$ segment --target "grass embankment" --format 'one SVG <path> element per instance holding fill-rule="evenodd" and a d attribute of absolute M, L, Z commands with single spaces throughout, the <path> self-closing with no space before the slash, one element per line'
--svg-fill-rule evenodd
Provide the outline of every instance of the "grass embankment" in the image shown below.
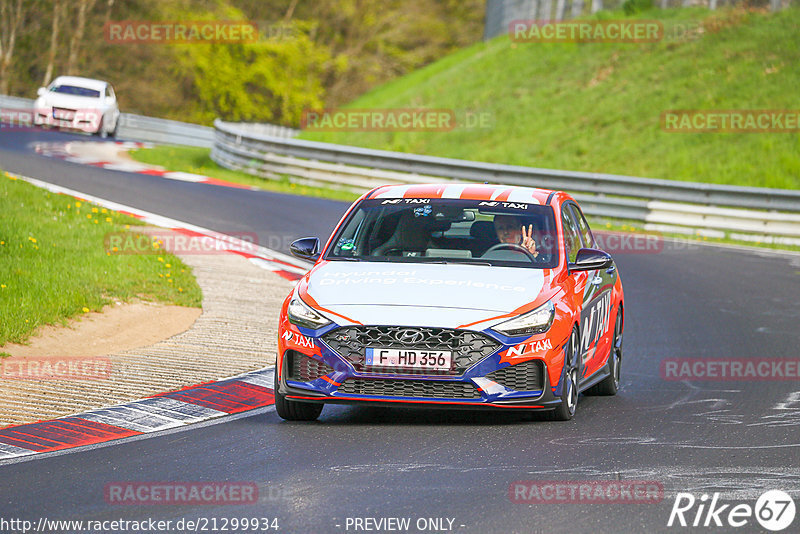
<path fill-rule="evenodd" d="M 133 226 L 142 224 L 135 219 L 64 195 L 54 194 L 0 172 L 0 347 L 8 342 L 23 343 L 37 327 L 49 324 L 65 324 L 67 319 L 92 311 L 98 311 L 114 299 L 125 300 L 136 298 L 199 308 L 203 297 L 190 268 L 173 255 L 160 252 L 155 244 L 152 254 L 115 254 L 106 250 L 103 238 L 110 232 L 135 232 Z"/>
<path fill-rule="evenodd" d="M 287 177 L 279 179 L 266 179 L 243 172 L 231 170 L 220 166 L 210 158 L 210 150 L 205 148 L 180 146 L 158 146 L 153 148 L 141 149 L 131 152 L 132 157 L 140 162 L 152 165 L 157 165 L 169 170 L 193 173 L 241 184 L 253 186 L 266 190 L 283 193 L 326 198 L 337 200 L 354 201 L 359 195 L 345 190 L 307 186 L 290 182 Z"/>
<path fill-rule="evenodd" d="M 800 85 L 800 8 L 793 6 L 776 14 L 728 9 L 712 12 L 700 8 L 652 10 L 634 16 L 643 19 L 659 19 L 664 22 L 666 38 L 662 42 L 634 44 L 572 43 L 514 43 L 506 36 L 465 49 L 404 77 L 385 84 L 350 103 L 349 108 L 444 108 L 488 114 L 491 128 L 458 128 L 448 132 L 303 132 L 303 139 L 499 163 L 690 181 L 783 188 L 800 188 L 800 135 L 796 133 L 667 133 L 661 128 L 661 113 L 667 110 L 798 109 L 797 90 Z M 622 12 L 599 12 L 598 18 L 624 18 Z M 692 30 L 688 39 L 680 37 L 681 25 Z"/>

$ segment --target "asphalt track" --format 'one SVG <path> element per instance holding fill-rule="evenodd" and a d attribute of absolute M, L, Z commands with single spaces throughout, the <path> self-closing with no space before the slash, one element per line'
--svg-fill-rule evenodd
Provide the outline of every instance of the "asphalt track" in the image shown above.
<path fill-rule="evenodd" d="M 800 341 L 800 257 L 667 243 L 659 253 L 616 254 L 626 293 L 626 322 L 621 394 L 615 397 L 581 397 L 576 418 L 568 423 L 532 421 L 520 414 L 375 409 L 327 406 L 317 424 L 283 423 L 271 407 L 178 432 L 166 432 L 103 446 L 0 465 L 0 519 L 167 520 L 220 518 L 277 518 L 281 532 L 368 532 L 354 527 L 354 518 L 411 518 L 411 532 L 449 531 L 416 529 L 418 518 L 452 518 L 452 532 L 660 532 L 693 530 L 727 532 L 733 528 L 667 528 L 676 492 L 719 494 L 725 504 L 753 504 L 766 489 L 787 491 L 800 506 L 800 383 L 793 381 L 667 381 L 660 377 L 660 362 L 666 358 L 797 358 Z M 326 237 L 346 206 L 339 202 L 167 180 L 144 175 L 97 169 L 33 154 L 28 143 L 75 138 L 56 132 L 0 132 L 0 168 L 223 232 L 256 232 L 267 247 L 308 235 Z M 104 486 L 123 481 L 163 482 L 216 481 L 253 481 L 259 488 L 259 502 L 251 505 L 122 506 L 106 503 Z M 517 503 L 508 498 L 511 483 L 522 481 L 647 480 L 663 485 L 664 497 L 660 503 Z M 764 531 L 752 517 L 738 532 Z M 786 532 L 798 532 L 799 517 Z M 697 506 L 686 517 L 693 521 Z"/>

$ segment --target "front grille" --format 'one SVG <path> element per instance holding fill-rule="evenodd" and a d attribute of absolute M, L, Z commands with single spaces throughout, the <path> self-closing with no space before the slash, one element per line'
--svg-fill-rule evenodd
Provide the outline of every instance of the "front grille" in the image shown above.
<path fill-rule="evenodd" d="M 490 373 L 485 377 L 511 390 L 520 391 L 537 391 L 543 389 L 543 366 L 541 360 L 532 360 L 516 365 L 512 365 Z"/>
<path fill-rule="evenodd" d="M 450 350 L 453 355 L 453 369 L 443 371 L 434 371 L 426 369 L 380 369 L 384 372 L 410 374 L 461 374 L 469 367 L 498 350 L 501 344 L 483 333 L 466 330 L 421 327 L 417 328 L 394 326 L 350 326 L 332 330 L 321 339 L 333 350 L 349 362 L 360 372 L 374 370 L 365 366 L 367 347 L 420 350 Z M 421 341 L 405 344 L 401 342 L 403 332 L 407 331 L 420 332 Z"/>
<path fill-rule="evenodd" d="M 472 384 L 463 382 L 381 379 L 348 379 L 338 388 L 337 392 L 362 395 L 372 395 L 398 397 L 411 397 L 457 399 L 480 399 L 481 395 Z"/>
<path fill-rule="evenodd" d="M 288 379 L 293 380 L 306 382 L 315 380 L 334 371 L 330 366 L 322 362 L 294 351 L 288 351 L 286 355 L 288 359 L 287 367 L 288 373 Z"/>

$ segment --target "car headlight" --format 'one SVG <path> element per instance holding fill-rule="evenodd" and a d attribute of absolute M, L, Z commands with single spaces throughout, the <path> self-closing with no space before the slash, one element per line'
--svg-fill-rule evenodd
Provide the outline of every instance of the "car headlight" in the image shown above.
<path fill-rule="evenodd" d="M 287 309 L 288 318 L 290 322 L 298 326 L 313 329 L 317 329 L 332 323 L 328 319 L 323 316 L 310 307 L 298 297 L 294 297 L 290 302 Z"/>
<path fill-rule="evenodd" d="M 555 308 L 552 302 L 548 301 L 536 309 L 504 322 L 494 327 L 492 329 L 509 337 L 515 337 L 525 335 L 530 335 L 547 331 L 550 327 L 554 319 Z"/>

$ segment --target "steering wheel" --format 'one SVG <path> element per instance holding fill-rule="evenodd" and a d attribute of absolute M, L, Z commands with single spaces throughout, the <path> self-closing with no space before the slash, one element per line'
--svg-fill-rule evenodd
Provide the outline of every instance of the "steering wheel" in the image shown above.
<path fill-rule="evenodd" d="M 520 245 L 512 243 L 497 243 L 488 249 L 482 256 L 484 256 L 489 253 L 498 250 L 508 249 L 524 253 L 532 263 L 538 261 L 534 255 L 526 248 Z"/>

